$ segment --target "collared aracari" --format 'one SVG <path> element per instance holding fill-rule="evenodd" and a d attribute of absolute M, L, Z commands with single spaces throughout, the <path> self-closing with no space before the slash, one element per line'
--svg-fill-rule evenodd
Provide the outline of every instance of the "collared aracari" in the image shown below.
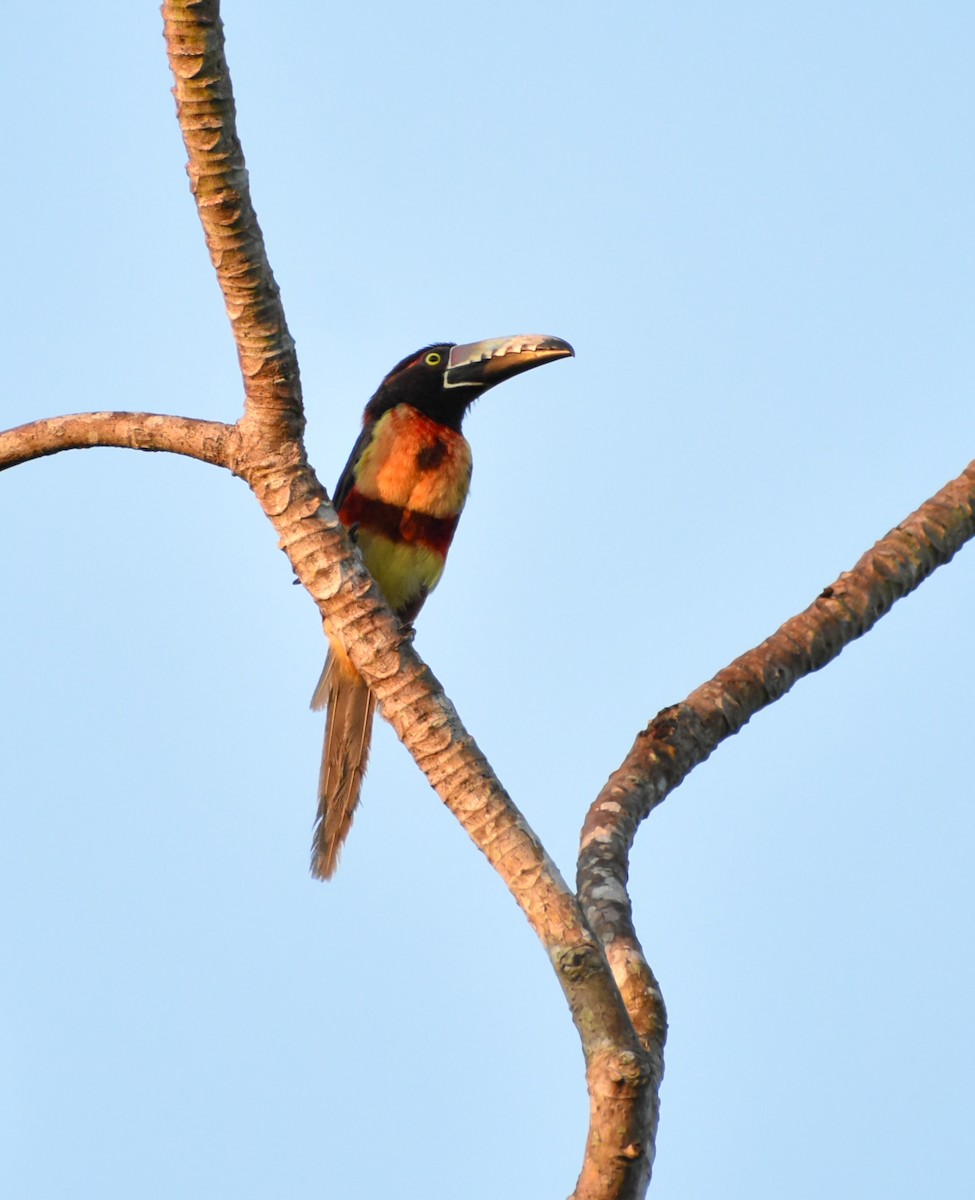
<path fill-rule="evenodd" d="M 342 524 L 352 532 L 365 564 L 401 622 L 409 627 L 442 574 L 447 553 L 468 494 L 472 465 L 471 450 L 460 429 L 471 403 L 494 385 L 544 363 L 574 354 L 568 342 L 549 336 L 521 335 L 466 344 L 440 343 L 425 347 L 400 361 L 384 379 L 363 412 L 363 428 L 337 486 L 333 502 Z M 375 700 L 338 641 L 330 638 L 330 650 L 311 705 L 327 711 L 311 869 L 314 876 L 328 879 L 334 872 L 357 805 L 370 746 Z"/>

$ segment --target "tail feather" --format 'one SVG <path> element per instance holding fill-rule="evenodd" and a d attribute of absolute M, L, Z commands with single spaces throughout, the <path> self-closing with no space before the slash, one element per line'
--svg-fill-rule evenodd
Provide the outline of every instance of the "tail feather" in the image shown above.
<path fill-rule="evenodd" d="M 313 875 L 328 880 L 337 868 L 340 849 L 349 831 L 358 802 L 368 758 L 375 707 L 375 701 L 367 686 L 344 654 L 333 649 L 329 653 L 325 666 L 312 700 L 312 709 L 327 708 L 326 726 L 319 785 L 319 807 L 314 831 L 311 869 Z"/>

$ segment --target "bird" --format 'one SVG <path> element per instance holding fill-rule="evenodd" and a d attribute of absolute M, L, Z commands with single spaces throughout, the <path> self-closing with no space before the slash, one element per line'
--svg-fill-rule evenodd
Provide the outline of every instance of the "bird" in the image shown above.
<path fill-rule="evenodd" d="M 333 503 L 342 524 L 350 533 L 370 573 L 405 629 L 410 629 L 426 598 L 441 578 L 448 550 L 469 491 L 472 467 L 471 449 L 460 428 L 472 403 L 488 389 L 529 369 L 575 354 L 569 342 L 547 335 L 517 335 L 463 344 L 445 342 L 428 345 L 405 357 L 385 376 L 363 411 L 362 429 L 336 487 Z M 333 876 L 359 800 L 369 750 L 376 700 L 337 639 L 330 634 L 328 655 L 311 703 L 312 710 L 327 709 L 311 864 L 312 875 L 325 880 Z"/>

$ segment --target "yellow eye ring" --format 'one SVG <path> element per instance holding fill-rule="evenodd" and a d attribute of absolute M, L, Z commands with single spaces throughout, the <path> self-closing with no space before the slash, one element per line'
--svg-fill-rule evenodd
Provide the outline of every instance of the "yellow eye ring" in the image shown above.
<path fill-rule="evenodd" d="M 427 354 L 424 361 L 429 366 L 439 366 L 443 358 L 440 353 L 434 351 Z"/>

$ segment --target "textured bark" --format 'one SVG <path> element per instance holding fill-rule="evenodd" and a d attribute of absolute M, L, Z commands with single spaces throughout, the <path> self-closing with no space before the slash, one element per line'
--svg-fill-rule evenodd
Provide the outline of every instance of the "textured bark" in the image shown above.
<path fill-rule="evenodd" d="M 589 811 L 583 831 L 579 865 L 579 903 L 498 780 L 430 671 L 424 666 L 353 549 L 305 456 L 303 407 L 296 355 L 249 194 L 216 0 L 165 0 L 163 12 L 179 120 L 187 150 L 189 179 L 235 339 L 243 379 L 244 413 L 237 425 L 152 414 L 92 413 L 46 419 L 0 434 L 0 469 L 65 450 L 98 445 L 177 452 L 226 468 L 247 481 L 320 613 L 376 696 L 381 709 L 438 793 L 504 880 L 543 943 L 565 993 L 583 1047 L 590 1098 L 590 1131 L 574 1200 L 635 1200 L 646 1192 L 653 1160 L 666 1023 L 663 1001 L 633 928 L 627 889 L 628 855 L 638 824 L 724 739 L 742 727 L 753 713 L 783 695 L 799 677 L 825 665 L 975 533 L 975 465 L 890 534 L 808 608 L 679 704 L 662 711 L 640 735 Z"/>
<path fill-rule="evenodd" d="M 248 192 L 246 171 L 234 123 L 234 105 L 215 0 L 169 0 L 163 8 L 179 118 L 189 158 L 188 173 L 239 351 L 247 401 L 240 427 L 244 445 L 242 472 L 273 524 L 298 576 L 317 603 L 328 626 L 342 640 L 354 665 L 370 684 L 385 715 L 441 797 L 502 877 L 544 944 L 564 990 L 583 1044 L 591 1095 L 591 1125 L 585 1165 L 577 1193 L 581 1200 L 617 1194 L 622 1181 L 641 1175 L 643 1132 L 640 1105 L 631 1099 L 646 1094 L 647 1065 L 599 945 L 588 928 L 574 896 L 496 777 L 430 672 L 424 667 L 351 548 L 303 454 L 303 419 L 297 363 Z"/>
<path fill-rule="evenodd" d="M 506 792 L 429 669 L 423 664 L 357 558 L 343 556 L 344 531 L 318 512 L 312 490 L 302 493 L 294 473 L 281 480 L 264 471 L 252 484 L 299 576 L 376 695 L 382 711 L 446 805 L 507 884 L 545 948 L 565 994 L 582 1043 L 590 1095 L 590 1126 L 584 1164 L 574 1196 L 579 1200 L 642 1196 L 650 1166 L 645 1153 L 649 1064 L 624 1007 L 601 948 L 586 923 L 575 896 Z"/>
<path fill-rule="evenodd" d="M 106 444 L 172 450 L 226 466 L 247 481 L 328 626 L 345 645 L 353 663 L 371 686 L 383 712 L 447 805 L 501 875 L 543 943 L 562 986 L 583 1045 L 591 1100 L 591 1121 L 585 1161 L 576 1193 L 580 1200 L 641 1193 L 648 1175 L 643 1097 L 647 1094 L 647 1063 L 605 959 L 575 897 L 506 793 L 435 679 L 419 659 L 350 544 L 307 460 L 302 439 L 304 419 L 297 360 L 250 198 L 216 0 L 167 0 L 162 9 L 178 114 L 188 156 L 188 175 L 238 350 L 245 392 L 244 414 L 236 426 L 133 414 L 91 414 L 38 422 L 0 437 L 0 466 L 70 448 Z"/>
<path fill-rule="evenodd" d="M 865 633 L 902 597 L 909 593 L 975 535 L 975 467 L 974 463 L 864 554 L 853 569 L 840 575 L 806 610 L 786 622 L 766 641 L 738 658 L 679 704 L 663 709 L 639 735 L 620 767 L 612 774 L 588 812 L 582 831 L 578 871 L 578 892 L 590 924 L 603 945 L 633 1024 L 650 1058 L 654 1091 L 662 1079 L 666 1015 L 659 987 L 647 963 L 635 931 L 627 888 L 629 851 L 639 825 L 723 740 L 737 732 L 756 712 L 783 696 L 798 680 L 832 662 L 845 646 Z"/>
<path fill-rule="evenodd" d="M 101 412 L 76 414 L 40 420 L 0 433 L 0 470 L 65 450 L 99 446 L 179 453 L 205 462 L 235 470 L 238 439 L 236 427 L 217 422 L 148 413 Z"/>
<path fill-rule="evenodd" d="M 266 255 L 263 238 L 250 197 L 247 171 L 235 121 L 236 115 L 231 82 L 224 55 L 223 29 L 217 0 L 166 0 L 162 7 L 166 45 L 175 84 L 173 89 L 179 122 L 188 156 L 187 173 L 236 343 L 246 396 L 245 423 L 252 418 L 260 424 L 265 438 L 273 434 L 299 447 L 304 424 L 298 363 L 277 286 Z"/>

